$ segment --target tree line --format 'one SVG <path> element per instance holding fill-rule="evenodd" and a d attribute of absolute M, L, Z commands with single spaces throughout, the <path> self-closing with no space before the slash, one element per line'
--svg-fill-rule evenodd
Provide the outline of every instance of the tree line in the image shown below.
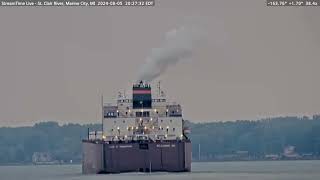
<path fill-rule="evenodd" d="M 278 154 L 283 152 L 284 147 L 293 145 L 298 153 L 311 153 L 318 156 L 320 155 L 320 116 L 313 116 L 313 118 L 303 117 L 282 117 L 266 119 L 255 121 L 246 120 L 222 122 L 198 123 L 193 123 L 188 120 L 186 124 L 191 128 L 191 134 L 188 135 L 192 141 L 193 151 L 193 157 L 196 159 L 198 155 L 198 146 L 201 145 L 201 156 L 210 157 L 226 154 L 232 154 L 238 151 L 245 151 L 251 156 L 261 157 L 267 154 Z M 38 123 L 31 127 L 20 127 L 12 128 L 4 127 L 0 128 L 0 164 L 28 163 L 32 163 L 32 156 L 34 152 L 49 152 L 55 159 L 66 162 L 73 160 L 73 162 L 81 162 L 82 155 L 81 140 L 86 138 L 88 128 L 92 130 L 100 130 L 101 126 L 98 124 L 90 124 L 86 125 L 72 124 L 60 125 L 55 122 L 44 122 Z"/>

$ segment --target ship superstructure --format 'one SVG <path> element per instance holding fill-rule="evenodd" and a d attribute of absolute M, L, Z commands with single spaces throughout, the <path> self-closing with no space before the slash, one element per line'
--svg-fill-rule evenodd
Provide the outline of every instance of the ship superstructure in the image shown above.
<path fill-rule="evenodd" d="M 165 97 L 162 93 L 155 98 L 152 98 L 151 85 L 141 82 L 132 86 L 132 99 L 127 99 L 125 95 L 120 95 L 115 106 L 111 105 L 104 106 L 103 134 L 106 141 L 116 141 L 139 140 L 146 139 L 154 141 L 159 140 L 176 140 L 183 139 L 183 127 L 182 110 L 180 104 L 172 104 L 168 103 Z"/>
<path fill-rule="evenodd" d="M 184 126 L 182 115 L 182 109 L 180 105 L 175 103 L 169 103 L 160 87 L 160 82 L 157 93 L 153 93 L 150 84 L 141 81 L 133 85 L 132 90 L 132 97 L 128 99 L 125 94 L 119 93 L 116 104 L 103 104 L 102 123 L 102 132 L 89 132 L 87 140 L 83 140 L 83 173 L 108 173 L 138 171 L 191 171 L 191 143 L 185 133 L 187 132 Z"/>

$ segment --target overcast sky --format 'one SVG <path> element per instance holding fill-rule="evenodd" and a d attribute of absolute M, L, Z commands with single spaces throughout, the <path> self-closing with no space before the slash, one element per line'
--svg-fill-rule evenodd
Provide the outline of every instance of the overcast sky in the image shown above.
<path fill-rule="evenodd" d="M 169 68 L 167 72 L 157 79 L 162 81 L 163 87 L 170 100 L 182 103 L 185 118 L 197 122 L 245 119 L 257 119 L 262 117 L 294 115 L 311 115 L 320 111 L 319 55 L 320 47 L 320 22 L 318 18 L 320 13 L 318 8 L 274 7 L 266 7 L 265 0 L 160 0 L 155 7 L 143 8 L 103 8 L 81 8 L 77 7 L 59 8 L 0 8 L 0 126 L 12 126 L 29 125 L 36 122 L 53 120 L 62 123 L 94 123 L 100 121 L 100 95 L 104 94 L 106 102 L 112 100 L 120 89 L 129 89 L 138 75 L 138 71 L 153 48 L 161 47 L 166 32 L 189 23 L 201 24 L 207 31 L 206 41 L 195 53 L 190 60 Z"/>

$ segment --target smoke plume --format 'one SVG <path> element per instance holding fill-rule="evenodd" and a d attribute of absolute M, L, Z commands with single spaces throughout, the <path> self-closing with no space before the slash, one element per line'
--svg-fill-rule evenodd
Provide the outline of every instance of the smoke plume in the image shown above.
<path fill-rule="evenodd" d="M 190 58 L 192 55 L 195 47 L 202 38 L 202 34 L 199 28 L 189 27 L 181 27 L 166 33 L 164 44 L 161 48 L 154 48 L 151 53 L 147 58 L 145 63 L 142 66 L 140 70 L 138 79 L 145 81 L 150 82 L 159 76 L 167 70 L 171 66 L 175 65 L 179 62 Z"/>

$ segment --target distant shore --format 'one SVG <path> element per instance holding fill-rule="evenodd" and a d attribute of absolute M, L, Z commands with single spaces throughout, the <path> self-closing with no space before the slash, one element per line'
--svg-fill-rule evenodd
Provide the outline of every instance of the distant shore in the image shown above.
<path fill-rule="evenodd" d="M 204 160 L 200 161 L 196 160 L 193 160 L 192 163 L 206 163 L 215 162 L 219 163 L 226 162 L 258 162 L 273 161 L 277 162 L 286 161 L 320 161 L 320 159 L 285 159 L 273 160 L 261 159 L 257 159 L 255 160 L 219 160 L 221 161 L 217 160 L 206 161 Z M 79 163 L 46 163 L 41 164 L 27 163 L 14 163 L 0 164 L 0 166 L 48 166 L 63 165 L 61 166 L 68 165 L 82 165 L 82 164 L 78 162 Z"/>

